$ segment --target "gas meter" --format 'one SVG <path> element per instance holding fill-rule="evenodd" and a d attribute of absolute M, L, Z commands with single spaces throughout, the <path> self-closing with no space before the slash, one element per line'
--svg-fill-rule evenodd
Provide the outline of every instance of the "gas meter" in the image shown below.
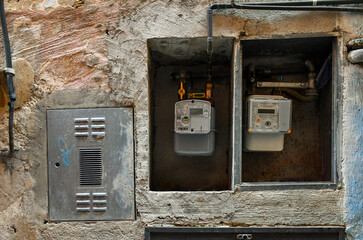
<path fill-rule="evenodd" d="M 194 99 L 190 100 L 183 100 L 175 103 L 174 128 L 174 150 L 177 155 L 182 156 L 210 156 L 214 153 L 215 139 L 215 112 L 209 101 Z"/>
<path fill-rule="evenodd" d="M 269 95 L 252 95 L 247 100 L 247 109 L 248 113 L 247 120 L 247 127 L 244 136 L 244 151 L 282 151 L 284 142 L 284 134 L 291 133 L 291 100 L 288 99 L 281 96 Z"/>

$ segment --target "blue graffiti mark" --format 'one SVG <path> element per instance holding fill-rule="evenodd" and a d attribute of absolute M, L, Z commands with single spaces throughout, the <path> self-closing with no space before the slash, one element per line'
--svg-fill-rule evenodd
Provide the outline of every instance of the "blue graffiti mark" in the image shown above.
<path fill-rule="evenodd" d="M 67 166 L 71 165 L 70 164 L 69 158 L 69 154 L 71 153 L 74 146 L 74 144 L 69 151 L 67 145 L 65 141 L 61 136 L 58 140 L 58 146 L 62 154 L 63 158 L 63 163 Z M 62 141 L 63 145 L 64 148 L 61 147 L 61 143 Z"/>

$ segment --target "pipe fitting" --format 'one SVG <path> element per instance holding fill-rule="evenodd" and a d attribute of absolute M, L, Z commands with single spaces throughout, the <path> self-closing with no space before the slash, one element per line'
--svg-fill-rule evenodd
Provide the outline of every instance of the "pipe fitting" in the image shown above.
<path fill-rule="evenodd" d="M 315 72 L 315 67 L 312 62 L 311 60 L 306 60 L 305 63 L 306 68 L 307 67 L 310 72 Z"/>
<path fill-rule="evenodd" d="M 310 72 L 308 76 L 308 88 L 313 89 L 315 89 L 315 83 L 316 73 L 314 72 Z"/>

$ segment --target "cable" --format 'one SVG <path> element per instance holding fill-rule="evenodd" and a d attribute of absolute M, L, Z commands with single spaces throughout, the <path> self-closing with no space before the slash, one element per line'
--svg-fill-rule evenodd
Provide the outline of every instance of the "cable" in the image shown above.
<path fill-rule="evenodd" d="M 14 144 L 13 129 L 13 125 L 14 109 L 14 103 L 15 102 L 11 101 L 8 103 L 9 107 L 9 139 L 10 153 L 13 153 L 14 151 Z"/>
<path fill-rule="evenodd" d="M 13 127 L 14 104 L 15 99 L 16 101 L 16 96 L 14 91 L 13 82 L 13 74 L 15 74 L 11 71 L 6 71 L 5 69 L 5 71 L 7 78 L 7 83 L 10 100 L 9 104 L 8 102 L 9 108 L 9 137 L 10 153 L 14 153 Z M 14 70 L 12 68 L 12 64 L 11 53 L 10 44 L 7 27 L 5 15 L 4 0 L 0 0 L 0 18 L 2 31 L 3 35 L 5 52 L 6 62 L 6 68 L 10 70 Z"/>

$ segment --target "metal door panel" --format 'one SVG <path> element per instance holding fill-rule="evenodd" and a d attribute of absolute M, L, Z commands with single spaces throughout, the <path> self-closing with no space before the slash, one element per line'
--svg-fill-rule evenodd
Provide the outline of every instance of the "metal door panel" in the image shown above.
<path fill-rule="evenodd" d="M 48 178 L 49 220 L 54 221 L 73 221 L 116 220 L 134 220 L 134 171 L 133 114 L 132 108 L 99 108 L 96 109 L 47 110 L 48 154 Z"/>

